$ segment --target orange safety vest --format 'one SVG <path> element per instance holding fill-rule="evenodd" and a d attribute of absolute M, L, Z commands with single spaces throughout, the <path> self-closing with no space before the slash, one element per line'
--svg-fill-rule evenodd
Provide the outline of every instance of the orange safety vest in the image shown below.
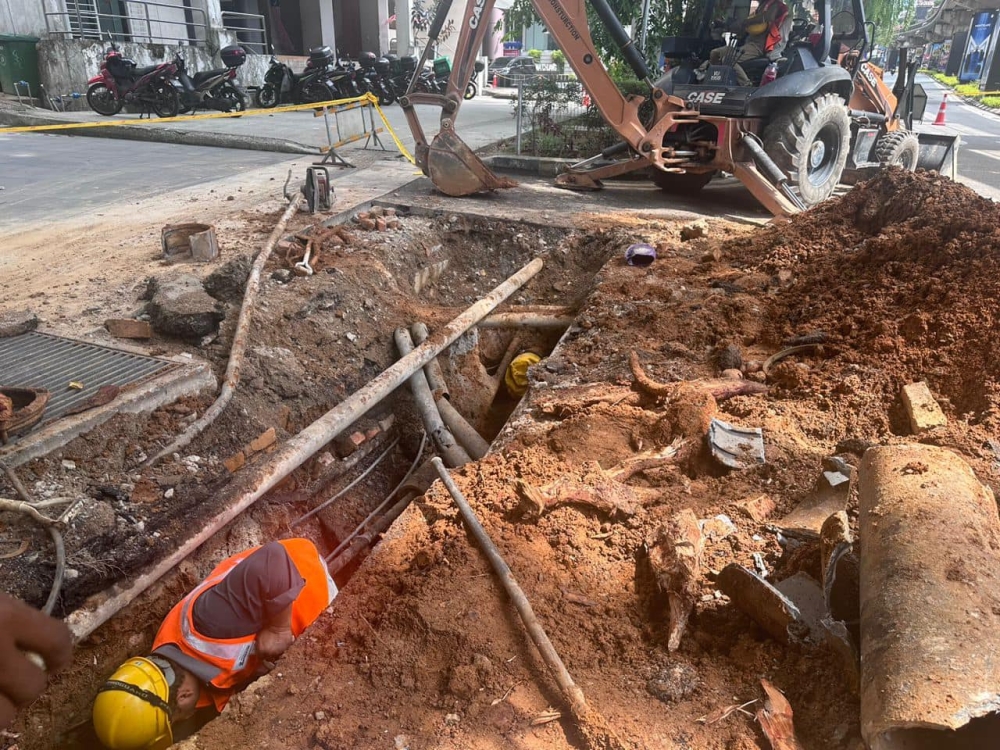
<path fill-rule="evenodd" d="M 202 689 L 197 707 L 213 705 L 220 713 L 237 686 L 253 677 L 258 671 L 260 661 L 255 651 L 256 633 L 241 638 L 221 639 L 206 637 L 195 630 L 193 618 L 193 605 L 200 595 L 224 579 L 237 564 L 261 547 L 255 547 L 225 560 L 216 567 L 204 581 L 177 604 L 166 617 L 155 638 L 152 650 L 171 644 L 180 649 L 184 654 L 218 670 L 218 675 L 209 681 L 206 689 Z M 292 632 L 297 638 L 327 608 L 337 594 L 337 589 L 319 552 L 311 541 L 299 538 L 280 541 L 306 584 L 292 604 Z"/>
<path fill-rule="evenodd" d="M 765 5 L 761 12 L 766 11 L 774 2 L 778 2 L 780 8 L 773 22 L 770 24 L 764 46 L 764 53 L 770 53 L 781 41 L 781 27 L 788 14 L 788 7 L 779 0 L 769 0 Z"/>

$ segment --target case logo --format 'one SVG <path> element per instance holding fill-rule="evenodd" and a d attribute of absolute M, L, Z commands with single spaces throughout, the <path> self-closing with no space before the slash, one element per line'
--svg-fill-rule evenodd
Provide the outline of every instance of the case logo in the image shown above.
<path fill-rule="evenodd" d="M 726 95 L 726 92 L 716 92 L 709 91 L 705 92 L 693 92 L 688 95 L 687 100 L 692 103 L 709 104 L 721 104 Z"/>

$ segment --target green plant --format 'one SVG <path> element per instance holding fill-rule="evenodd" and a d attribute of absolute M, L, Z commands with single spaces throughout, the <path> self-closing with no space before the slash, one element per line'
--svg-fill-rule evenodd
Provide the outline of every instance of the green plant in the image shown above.
<path fill-rule="evenodd" d="M 558 71 L 561 73 L 564 71 L 565 67 L 566 60 L 565 55 L 561 50 L 556 50 L 552 52 L 552 61 L 556 66 Z"/>
<path fill-rule="evenodd" d="M 1000 108 L 1000 96 L 993 95 L 989 96 L 983 96 L 981 100 L 980 100 L 985 106 L 993 108 Z"/>
<path fill-rule="evenodd" d="M 527 51 L 527 55 L 533 59 L 536 64 L 540 62 L 542 53 L 541 50 L 535 49 L 531 49 Z"/>

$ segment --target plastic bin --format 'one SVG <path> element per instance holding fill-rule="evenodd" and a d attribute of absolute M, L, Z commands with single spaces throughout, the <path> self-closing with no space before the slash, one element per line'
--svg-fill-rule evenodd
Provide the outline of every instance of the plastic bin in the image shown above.
<path fill-rule="evenodd" d="M 0 90 L 9 95 L 15 94 L 14 82 L 25 81 L 29 84 L 32 96 L 41 98 L 37 50 L 36 45 L 40 38 L 30 36 L 8 35 L 0 34 Z M 22 95 L 26 95 L 25 88 L 21 85 L 18 89 Z"/>

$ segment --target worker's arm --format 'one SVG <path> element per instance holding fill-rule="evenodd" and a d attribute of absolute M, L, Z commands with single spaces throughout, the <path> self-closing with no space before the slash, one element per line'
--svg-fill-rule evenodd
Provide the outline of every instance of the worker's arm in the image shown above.
<path fill-rule="evenodd" d="M 47 674 L 60 670 L 69 663 L 72 652 L 72 642 L 69 629 L 62 621 L 52 618 L 5 594 L 0 592 L 0 730 L 6 728 L 13 719 L 16 708 L 31 703 L 44 689 L 47 682 Z M 45 665 L 44 670 L 28 659 L 24 652 L 34 653 L 41 657 Z"/>
<path fill-rule="evenodd" d="M 199 596 L 194 605 L 193 617 L 196 630 L 205 636 L 222 639 L 258 635 L 258 651 L 265 660 L 279 654 L 291 644 L 291 625 L 292 605 L 306 583 L 283 546 L 276 542 L 265 545 L 243 560 L 218 584 Z"/>

